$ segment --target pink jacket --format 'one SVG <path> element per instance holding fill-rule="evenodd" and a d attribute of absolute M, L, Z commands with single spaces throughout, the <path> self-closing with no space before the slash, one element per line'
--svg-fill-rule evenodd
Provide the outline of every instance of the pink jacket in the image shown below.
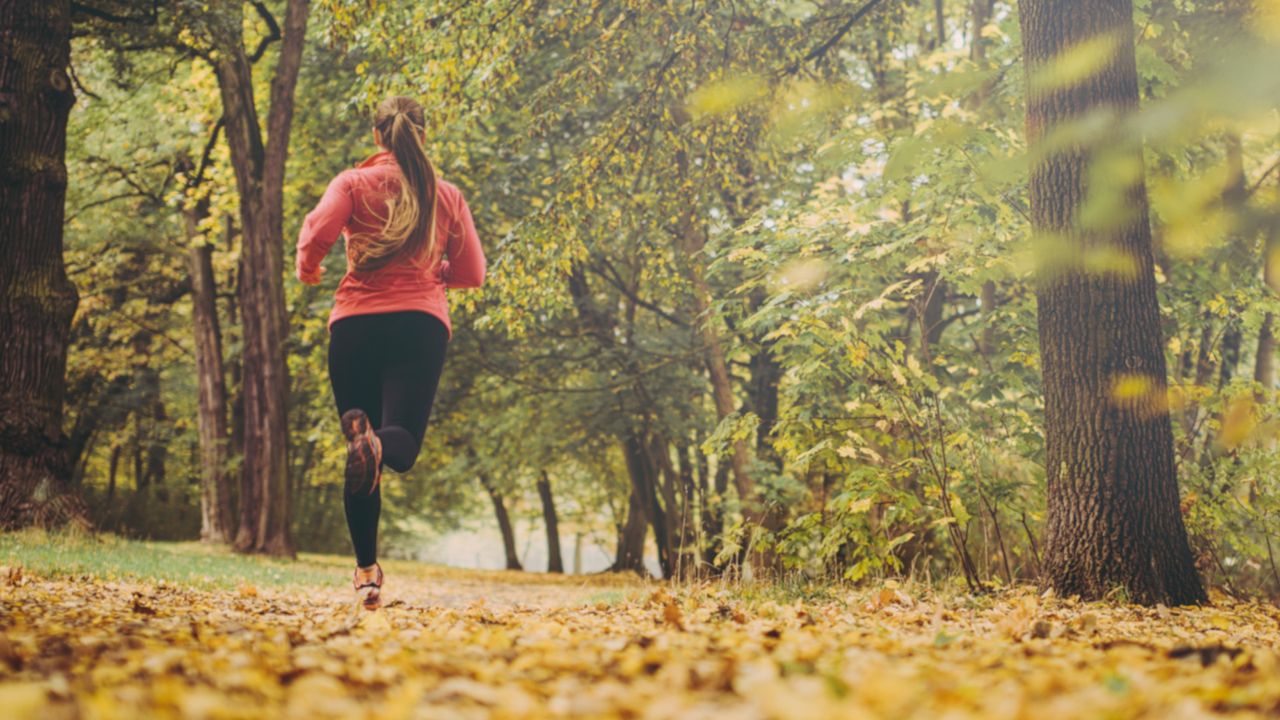
<path fill-rule="evenodd" d="M 300 281 L 318 283 L 322 260 L 342 233 L 347 234 L 347 271 L 336 290 L 334 306 L 329 318 L 329 325 L 346 316 L 403 311 L 422 311 L 440 319 L 452 335 L 445 288 L 477 288 L 484 282 L 486 262 L 467 203 L 457 187 L 440 179 L 437 183 L 436 227 L 438 239 L 436 256 L 422 267 L 406 259 L 371 272 L 357 272 L 352 269 L 352 236 L 376 233 L 382 228 L 387 202 L 397 191 L 402 177 L 393 155 L 385 151 L 367 159 L 354 169 L 342 172 L 331 182 L 315 209 L 306 218 L 297 243 L 296 270 Z"/>

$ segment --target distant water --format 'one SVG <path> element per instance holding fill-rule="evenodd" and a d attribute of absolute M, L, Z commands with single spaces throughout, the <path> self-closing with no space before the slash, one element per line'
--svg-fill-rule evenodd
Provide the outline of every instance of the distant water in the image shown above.
<path fill-rule="evenodd" d="M 425 541 L 422 546 L 408 553 L 419 561 L 461 568 L 482 569 L 504 569 L 506 565 L 500 532 L 494 523 L 474 522 L 459 529 Z M 577 532 L 570 528 L 562 528 L 560 533 L 561 555 L 566 573 L 590 574 L 603 571 L 613 564 L 616 539 L 612 534 Z M 548 557 L 545 531 L 540 523 L 517 519 L 514 524 L 517 553 L 525 571 L 546 572 Z M 646 553 L 645 564 L 656 577 L 659 573 L 659 566 L 652 551 Z M 402 552 L 410 549 L 401 547 Z"/>

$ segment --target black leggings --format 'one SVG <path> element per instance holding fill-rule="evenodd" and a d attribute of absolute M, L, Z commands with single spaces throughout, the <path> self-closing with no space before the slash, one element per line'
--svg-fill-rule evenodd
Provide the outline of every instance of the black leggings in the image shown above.
<path fill-rule="evenodd" d="M 446 355 L 448 331 L 441 320 L 424 312 L 407 311 L 389 313 L 349 316 L 336 321 L 331 328 L 328 358 L 330 379 L 339 416 L 351 409 L 361 409 L 367 414 L 382 444 L 384 466 L 402 473 L 412 468 L 420 450 Z M 344 507 L 358 566 L 367 567 L 376 563 L 377 529 L 381 506 L 380 485 L 372 494 L 344 495 Z"/>

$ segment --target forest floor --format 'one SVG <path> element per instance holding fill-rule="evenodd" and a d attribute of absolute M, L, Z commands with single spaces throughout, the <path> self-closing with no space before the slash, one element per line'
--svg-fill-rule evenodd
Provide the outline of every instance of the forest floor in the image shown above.
<path fill-rule="evenodd" d="M 141 543 L 25 534 L 0 536 L 0 714 L 11 718 L 240 717 L 443 718 L 608 717 L 643 718 L 986 718 L 1274 716 L 1280 712 L 1280 609 L 1222 599 L 1205 608 L 1150 608 L 1072 602 L 1020 587 L 979 597 L 889 582 L 869 588 L 802 589 L 722 584 L 676 586 L 615 577 L 577 577 L 453 570 L 410 563 L 387 563 L 387 608 L 375 614 L 355 613 L 345 559 L 310 555 L 291 563 L 240 557 L 190 544 Z"/>

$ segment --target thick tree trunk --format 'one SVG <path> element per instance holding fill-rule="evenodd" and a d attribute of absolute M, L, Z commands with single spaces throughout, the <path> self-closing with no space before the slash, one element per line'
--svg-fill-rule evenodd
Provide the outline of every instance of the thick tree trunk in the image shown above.
<path fill-rule="evenodd" d="M 0 265 L 0 336 L 3 340 L 0 361 L 0 529 L 56 519 L 43 512 L 62 504 L 42 507 L 42 500 L 64 491 L 69 475 L 62 426 L 67 348 L 71 322 L 79 297 L 64 271 L 63 230 L 66 183 L 65 150 L 68 113 L 75 100 L 68 72 L 71 30 L 69 1 L 0 0 L 0 240 L 4 253 Z"/>
<path fill-rule="evenodd" d="M 480 478 L 481 483 L 491 500 L 502 537 L 506 569 L 511 570 L 523 570 L 516 546 L 514 531 L 505 503 L 503 495 L 492 483 L 487 476 L 482 474 Z"/>
<path fill-rule="evenodd" d="M 212 265 L 213 245 L 203 243 L 189 248 L 188 257 L 192 288 L 193 317 L 198 385 L 198 418 L 201 476 L 201 540 L 210 543 L 225 543 L 232 539 L 233 526 L 231 498 L 231 478 L 228 469 L 229 435 L 227 421 L 227 393 L 223 363 L 221 334 L 216 305 L 216 284 Z M 199 216 L 193 213 L 188 216 L 188 239 L 194 239 Z"/>
<path fill-rule="evenodd" d="M 1091 248 L 1108 248 L 1132 258 L 1135 273 L 1087 273 L 1078 266 L 1061 267 L 1041 278 L 1038 289 L 1039 330 L 1044 379 L 1048 503 L 1045 566 L 1046 581 L 1061 595 L 1095 599 L 1119 589 L 1136 602 L 1181 604 L 1206 600 L 1180 514 L 1171 425 L 1166 402 L 1166 374 L 1145 189 L 1141 174 L 1126 191 L 1129 213 L 1107 227 L 1081 226 L 1076 218 L 1086 198 L 1090 162 L 1097 153 L 1123 153 L 1128 161 L 1140 166 L 1142 149 L 1126 138 L 1102 147 L 1064 146 L 1042 159 L 1031 169 L 1030 194 L 1033 230 L 1071 244 L 1072 256 L 1081 257 Z M 1131 0 L 1021 0 L 1020 18 L 1028 78 L 1027 125 L 1029 143 L 1037 143 L 1060 127 L 1096 112 L 1131 112 L 1138 106 Z M 1067 87 L 1037 82 L 1037 73 L 1066 51 L 1101 36 L 1114 39 L 1114 55 L 1093 75 Z M 1118 381 L 1140 377 L 1145 391 L 1116 394 Z"/>
<path fill-rule="evenodd" d="M 288 379 L 284 355 L 286 320 L 283 287 L 283 184 L 293 112 L 294 95 L 304 43 L 309 5 L 308 0 L 288 0 L 283 28 L 283 38 L 272 85 L 265 143 L 255 106 L 252 67 L 244 48 L 240 22 L 221 23 L 215 42 L 218 50 L 214 66 L 218 80 L 226 125 L 226 138 L 237 183 L 242 231 L 242 276 L 240 286 L 240 305 L 242 321 L 244 441 L 240 505 L 240 523 L 235 542 L 236 550 L 291 556 L 294 552 L 289 526 L 290 516 L 287 409 Z"/>
<path fill-rule="evenodd" d="M 537 482 L 537 489 L 540 497 L 548 546 L 548 573 L 564 573 L 558 526 L 558 519 L 549 478 L 544 470 Z"/>

